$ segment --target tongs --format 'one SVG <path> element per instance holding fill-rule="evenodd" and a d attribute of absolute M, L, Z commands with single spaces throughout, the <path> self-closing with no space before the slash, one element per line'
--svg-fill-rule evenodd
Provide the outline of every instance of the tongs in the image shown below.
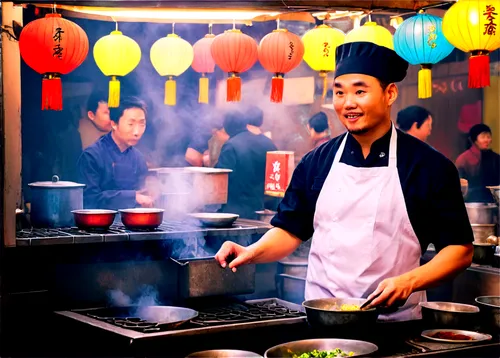
<path fill-rule="evenodd" d="M 403 306 L 405 302 L 396 301 L 391 307 L 384 307 L 376 306 L 369 309 L 376 309 L 381 314 L 390 314 L 396 312 L 399 308 Z M 361 311 L 367 310 L 367 306 L 371 304 L 374 300 L 380 296 L 382 292 L 380 292 L 375 296 L 367 300 L 360 306 L 360 310 L 363 310 Z"/>
<path fill-rule="evenodd" d="M 360 310 L 366 310 L 368 305 L 372 303 L 372 301 L 378 297 L 379 297 L 382 292 L 380 292 L 380 293 L 370 299 L 366 300 L 360 307 Z"/>

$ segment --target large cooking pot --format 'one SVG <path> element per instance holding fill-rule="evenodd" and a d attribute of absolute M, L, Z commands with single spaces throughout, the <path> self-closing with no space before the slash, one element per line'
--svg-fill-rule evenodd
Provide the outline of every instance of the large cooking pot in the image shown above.
<path fill-rule="evenodd" d="M 31 189 L 32 194 L 30 219 L 33 227 L 48 227 L 53 228 L 70 227 L 75 225 L 72 210 L 78 210 L 83 208 L 83 192 L 84 184 L 66 181 L 60 181 L 58 176 L 54 175 L 51 181 L 29 183 L 28 185 Z"/>
<path fill-rule="evenodd" d="M 496 224 L 498 221 L 498 215 L 499 207 L 492 203 L 478 203 L 472 202 L 465 204 L 469 219 L 471 224 Z"/>
<path fill-rule="evenodd" d="M 493 235 L 496 235 L 496 224 L 471 224 L 472 230 L 473 230 L 474 242 L 477 243 L 485 243 L 487 242 L 487 238 Z"/>

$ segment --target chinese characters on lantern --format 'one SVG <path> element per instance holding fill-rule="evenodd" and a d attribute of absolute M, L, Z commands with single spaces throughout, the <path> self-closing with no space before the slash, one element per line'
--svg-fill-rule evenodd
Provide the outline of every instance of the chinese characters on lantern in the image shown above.
<path fill-rule="evenodd" d="M 323 45 L 323 57 L 328 57 L 329 55 L 331 46 L 330 45 L 328 42 L 324 42 Z"/>
<path fill-rule="evenodd" d="M 290 41 L 288 46 L 290 50 L 290 51 L 287 57 L 289 61 L 290 60 L 293 58 L 294 50 L 294 43 L 291 41 Z"/>
<path fill-rule="evenodd" d="M 59 27 L 57 27 L 53 36 L 53 39 L 55 44 L 53 48 L 53 57 L 58 57 L 56 58 L 62 59 L 63 51 L 63 47 L 61 47 L 62 34 L 65 32 Z"/>
<path fill-rule="evenodd" d="M 490 5 L 486 5 L 486 9 L 483 13 L 483 14 L 486 18 L 486 20 L 490 22 L 484 24 L 485 28 L 483 35 L 487 35 L 494 36 L 496 33 L 496 28 L 497 24 L 495 22 L 496 17 L 494 17 L 498 14 L 494 11 L 496 10 L 494 6 Z"/>
<path fill-rule="evenodd" d="M 291 179 L 294 167 L 294 152 L 286 151 L 275 151 L 271 152 L 267 152 L 266 161 L 265 194 L 268 195 L 278 197 L 283 197 L 286 190 Z"/>
<path fill-rule="evenodd" d="M 431 48 L 435 48 L 437 46 L 436 42 L 435 42 L 437 38 L 436 31 L 436 26 L 434 25 L 429 25 L 427 35 L 428 35 L 427 39 L 427 43 Z"/>

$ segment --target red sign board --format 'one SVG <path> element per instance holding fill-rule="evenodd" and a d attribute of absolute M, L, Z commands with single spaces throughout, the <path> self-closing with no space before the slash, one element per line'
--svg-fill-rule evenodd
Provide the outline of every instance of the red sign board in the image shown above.
<path fill-rule="evenodd" d="M 292 177 L 294 166 L 294 152 L 290 151 L 273 151 L 271 152 L 267 152 L 266 161 L 265 193 L 267 195 L 277 197 L 283 197 Z"/>

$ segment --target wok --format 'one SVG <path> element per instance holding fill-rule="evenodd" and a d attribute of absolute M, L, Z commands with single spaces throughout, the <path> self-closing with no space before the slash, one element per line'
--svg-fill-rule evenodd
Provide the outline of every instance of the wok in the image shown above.
<path fill-rule="evenodd" d="M 138 321 L 142 320 L 144 324 L 148 323 L 152 324 L 156 324 L 169 329 L 173 329 L 190 320 L 198 316 L 198 312 L 189 308 L 170 306 L 125 306 L 123 307 L 118 307 L 106 308 L 95 310 L 88 314 L 90 317 L 105 318 L 118 323 L 120 318 L 130 321 Z"/>
<path fill-rule="evenodd" d="M 356 311 L 340 311 L 341 304 L 349 304 L 361 306 L 367 299 L 355 298 L 324 298 L 322 299 L 315 299 L 306 301 L 302 304 L 305 308 L 308 322 L 311 326 L 328 327 L 343 325 L 367 325 L 376 323 L 379 312 L 374 308 Z"/>
<path fill-rule="evenodd" d="M 77 227 L 83 230 L 92 229 L 103 230 L 107 230 L 112 224 L 116 215 L 117 211 L 113 210 L 91 209 L 82 209 L 80 210 L 73 210 L 72 212 L 74 216 L 75 223 Z"/>
<path fill-rule="evenodd" d="M 155 229 L 162 223 L 164 210 L 156 208 L 131 208 L 129 209 L 123 209 L 119 210 L 121 216 L 121 220 L 124 226 L 130 229 Z"/>
<path fill-rule="evenodd" d="M 188 216 L 198 221 L 201 225 L 209 227 L 230 227 L 240 216 L 236 214 L 224 213 L 189 213 Z"/>
<path fill-rule="evenodd" d="M 355 353 L 351 356 L 364 356 L 369 355 L 377 351 L 378 347 L 374 344 L 364 341 L 341 339 L 312 339 L 308 340 L 304 340 L 289 342 L 275 346 L 267 350 L 264 355 L 265 358 L 292 358 L 295 354 L 300 356 L 301 354 L 310 352 L 316 349 L 322 351 L 326 350 L 330 351 L 338 348 L 347 353 L 351 352 Z"/>

